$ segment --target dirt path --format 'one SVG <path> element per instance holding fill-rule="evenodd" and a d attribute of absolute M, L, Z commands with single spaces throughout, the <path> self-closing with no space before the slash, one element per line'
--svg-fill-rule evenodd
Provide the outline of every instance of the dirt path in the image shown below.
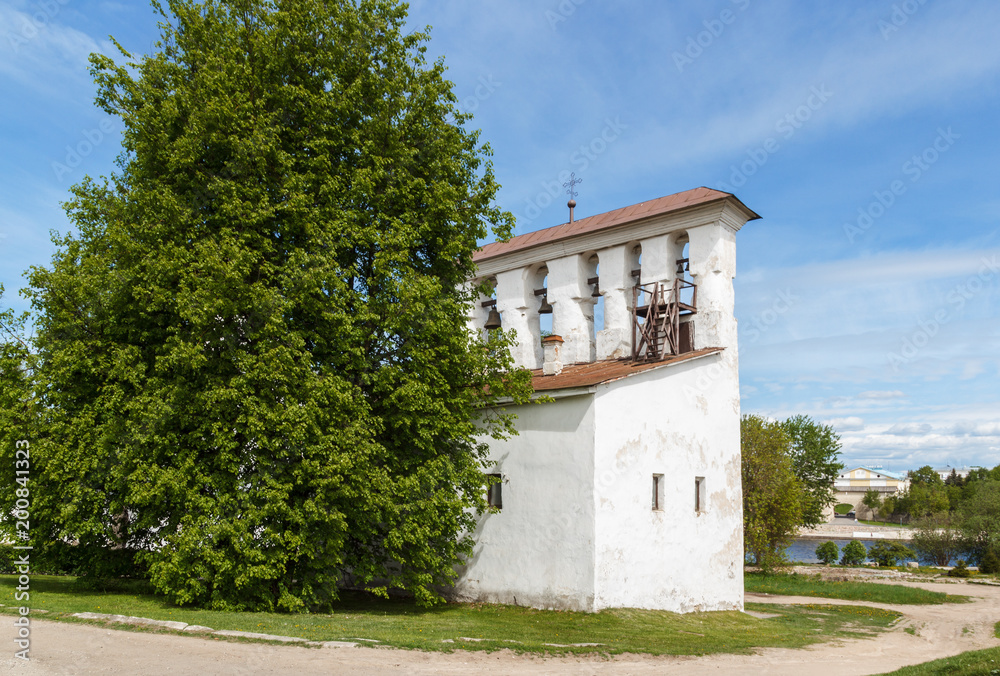
<path fill-rule="evenodd" d="M 679 657 L 621 656 L 610 658 L 544 658 L 519 656 L 509 652 L 494 653 L 458 652 L 450 654 L 366 648 L 310 648 L 237 643 L 195 637 L 114 630 L 90 625 L 33 621 L 30 664 L 13 658 L 13 620 L 0 619 L 0 673 L 33 675 L 90 674 L 141 674 L 148 676 L 191 674 L 210 674 L 219 676 L 289 674 L 296 676 L 394 674 L 468 674 L 486 670 L 498 674 L 624 674 L 643 676 L 649 674 L 745 674 L 839 676 L 882 673 L 906 666 L 975 649 L 1000 646 L 992 628 L 1000 618 L 1000 586 L 910 584 L 914 586 L 976 596 L 975 603 L 931 606 L 896 606 L 832 600 L 828 603 L 867 605 L 898 610 L 906 618 L 891 630 L 872 640 L 860 639 L 823 644 L 801 650 L 765 649 L 754 655 L 719 655 L 699 658 Z M 817 603 L 817 599 L 747 595 L 747 600 L 780 603 Z M 916 636 L 905 632 L 904 628 L 914 628 Z"/>

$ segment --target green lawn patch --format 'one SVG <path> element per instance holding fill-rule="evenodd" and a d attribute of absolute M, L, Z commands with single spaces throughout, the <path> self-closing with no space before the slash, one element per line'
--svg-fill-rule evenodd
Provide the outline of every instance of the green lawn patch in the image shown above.
<path fill-rule="evenodd" d="M 748 573 L 744 575 L 746 592 L 794 596 L 805 596 L 823 598 L 830 598 L 881 603 L 915 605 L 951 603 L 961 603 L 971 601 L 968 596 L 949 594 L 904 586 L 871 582 L 825 581 L 818 576 L 803 575 L 798 573 L 765 575 L 757 573 Z"/>
<path fill-rule="evenodd" d="M 874 520 L 870 520 L 858 519 L 858 523 L 875 526 L 883 526 L 899 528 L 906 528 L 910 526 L 905 526 L 899 523 L 887 522 Z"/>
<path fill-rule="evenodd" d="M 177 607 L 137 585 L 123 585 L 108 591 L 88 589 L 68 577 L 35 576 L 31 581 L 31 608 L 49 611 L 46 619 L 66 619 L 71 612 L 89 612 L 125 615 L 176 621 L 222 629 L 301 637 L 314 641 L 372 639 L 388 646 L 429 650 L 492 650 L 506 648 L 522 652 L 547 653 L 634 653 L 688 655 L 719 653 L 749 653 L 755 648 L 777 646 L 794 648 L 842 637 L 871 636 L 898 620 L 899 614 L 866 607 L 815 605 L 748 604 L 748 610 L 775 615 L 764 620 L 739 612 L 696 613 L 681 615 L 667 612 L 623 609 L 592 613 L 544 611 L 512 606 L 481 604 L 450 604 L 430 609 L 419 608 L 411 601 L 377 599 L 365 594 L 348 593 L 330 614 L 233 613 Z M 0 602 L 13 606 L 14 576 L 1 576 L 0 581 Z M 572 647 L 575 642 L 601 645 Z"/>
<path fill-rule="evenodd" d="M 951 657 L 899 669 L 883 676 L 936 676 L 940 675 L 957 676 L 972 676 L 995 675 L 1000 674 L 1000 648 L 993 648 L 984 650 L 967 652 Z"/>

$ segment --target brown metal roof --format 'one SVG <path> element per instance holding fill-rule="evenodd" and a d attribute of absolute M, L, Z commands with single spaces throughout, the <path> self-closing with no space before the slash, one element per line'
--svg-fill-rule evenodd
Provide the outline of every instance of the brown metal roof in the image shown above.
<path fill-rule="evenodd" d="M 612 381 L 657 368 L 681 363 L 695 358 L 720 352 L 725 348 L 707 348 L 667 358 L 661 361 L 649 362 L 637 362 L 621 360 L 614 360 L 568 365 L 557 375 L 545 376 L 540 369 L 532 371 L 532 383 L 535 391 L 548 391 L 591 386 Z"/>
<path fill-rule="evenodd" d="M 691 207 L 725 199 L 733 199 L 740 203 L 755 218 L 760 218 L 731 194 L 703 187 L 693 189 L 581 219 L 576 221 L 516 236 L 506 242 L 496 242 L 484 245 L 473 257 L 476 262 L 546 243 L 606 229 L 632 222 L 677 211 Z"/>

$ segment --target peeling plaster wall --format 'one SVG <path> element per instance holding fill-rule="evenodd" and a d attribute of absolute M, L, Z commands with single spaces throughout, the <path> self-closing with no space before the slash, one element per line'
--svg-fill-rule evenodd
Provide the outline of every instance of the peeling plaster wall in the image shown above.
<path fill-rule="evenodd" d="M 596 393 L 595 492 L 596 532 L 595 608 L 632 607 L 682 612 L 743 609 L 743 560 L 738 377 L 734 360 L 723 353 L 686 363 L 651 371 L 599 386 Z M 652 474 L 663 474 L 665 483 L 663 511 L 652 510 Z M 705 477 L 704 510 L 695 513 L 695 477 Z"/>
<path fill-rule="evenodd" d="M 519 436 L 503 441 L 490 440 L 492 462 L 503 476 L 502 511 L 483 515 L 473 536 L 476 541 L 473 558 L 461 570 L 452 595 L 458 600 L 501 603 L 572 610 L 594 610 L 594 515 L 593 511 L 594 443 L 594 396 L 588 392 L 547 403 L 515 407 Z"/>

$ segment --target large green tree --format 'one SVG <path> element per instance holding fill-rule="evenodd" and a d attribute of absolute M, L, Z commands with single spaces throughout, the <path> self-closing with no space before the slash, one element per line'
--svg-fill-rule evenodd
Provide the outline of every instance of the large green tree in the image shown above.
<path fill-rule="evenodd" d="M 784 549 L 792 540 L 801 522 L 803 487 L 794 471 L 789 453 L 790 439 L 782 424 L 753 415 L 746 415 L 741 421 L 742 484 L 743 492 L 744 546 L 754 563 L 768 570 L 784 562 Z"/>
<path fill-rule="evenodd" d="M 896 504 L 896 512 L 907 515 L 911 518 L 922 519 L 948 511 L 950 507 L 948 488 L 938 474 L 930 465 L 909 472 L 910 486 L 906 491 L 899 495 Z"/>
<path fill-rule="evenodd" d="M 840 438 L 832 427 L 815 422 L 809 416 L 799 415 L 787 419 L 782 425 L 790 440 L 789 452 L 794 472 L 801 482 L 804 492 L 802 499 L 802 526 L 813 527 L 826 521 L 825 512 L 835 501 L 834 481 L 844 466 L 838 459 L 841 447 Z"/>
<path fill-rule="evenodd" d="M 58 237 L 52 267 L 31 271 L 45 418 L 38 443 L 33 530 L 39 543 L 72 542 L 81 571 L 99 573 L 110 552 L 124 553 L 173 601 L 236 609 L 306 609 L 326 605 L 344 582 L 380 591 L 402 587 L 430 604 L 470 549 L 475 512 L 486 508 L 483 434 L 510 434 L 510 418 L 482 412 L 499 396 L 523 401 L 531 389 L 524 373 L 509 373 L 508 335 L 483 343 L 465 331 L 473 253 L 491 227 L 497 238 L 509 237 L 513 218 L 493 203 L 498 188 L 477 133 L 468 130 L 441 63 L 424 61 L 424 33 L 404 33 L 405 6 L 394 0 L 169 0 L 162 8 L 162 38 L 152 56 L 90 57 L 100 107 L 124 123 L 117 173 L 76 185 L 66 209 L 76 232 Z"/>
<path fill-rule="evenodd" d="M 980 561 L 990 551 L 996 553 L 1000 552 L 1000 481 L 987 480 L 979 483 L 974 493 L 961 505 L 958 516 L 964 547 L 974 561 Z"/>

